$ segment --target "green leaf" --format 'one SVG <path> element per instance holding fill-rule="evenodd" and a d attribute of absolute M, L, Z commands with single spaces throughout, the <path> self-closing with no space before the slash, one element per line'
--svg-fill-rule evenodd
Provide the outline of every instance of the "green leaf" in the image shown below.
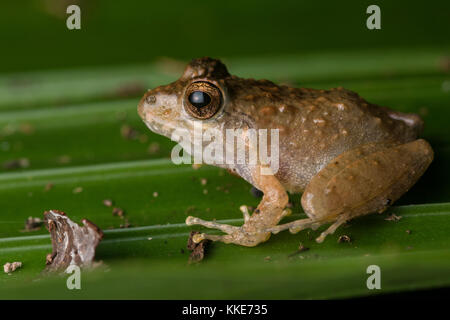
<path fill-rule="evenodd" d="M 157 160 L 37 171 L 2 175 L 0 193 L 10 201 L 3 204 L 0 234 L 0 261 L 23 261 L 24 267 L 9 276 L 1 275 L 0 297 L 89 298 L 99 297 L 118 298 L 322 298 L 355 296 L 372 294 L 366 287 L 366 267 L 375 264 L 381 266 L 383 292 L 450 285 L 450 259 L 448 231 L 450 211 L 450 203 L 395 207 L 388 212 L 402 217 L 401 221 L 386 221 L 386 214 L 369 216 L 352 221 L 350 225 L 340 229 L 321 245 L 313 241 L 320 231 L 305 231 L 293 236 L 287 232 L 272 237 L 270 241 L 255 248 L 247 248 L 217 243 L 212 245 L 201 265 L 187 265 L 186 241 L 190 228 L 182 223 L 189 214 L 236 224 L 242 223 L 238 209 L 241 204 L 256 205 L 258 201 L 249 194 L 250 186 L 239 178 L 226 174 L 222 170 L 210 167 L 194 170 L 188 166 L 178 167 L 166 161 Z M 105 232 L 105 237 L 98 249 L 97 258 L 104 261 L 110 271 L 105 273 L 104 269 L 83 274 L 83 290 L 77 293 L 66 290 L 64 278 L 33 280 L 41 278 L 40 273 L 44 266 L 45 256 L 51 251 L 50 238 L 44 230 L 31 234 L 20 233 L 25 218 L 46 209 L 62 209 L 76 222 L 85 217 L 97 223 Z M 113 199 L 116 205 L 124 209 L 133 227 L 126 229 L 117 228 L 124 221 L 111 215 L 111 209 L 103 206 L 102 199 Z M 338 243 L 337 239 L 344 234 L 352 239 L 352 243 Z M 311 249 L 295 255 L 299 243 Z M 49 181 L 55 186 L 49 191 L 43 190 Z M 82 186 L 82 193 L 73 194 L 73 189 Z M 205 186 L 201 184 L 200 179 L 208 179 Z M 299 212 L 289 219 L 301 218 Z M 205 188 L 209 194 L 202 194 Z M 156 190 L 158 197 L 152 197 Z"/>

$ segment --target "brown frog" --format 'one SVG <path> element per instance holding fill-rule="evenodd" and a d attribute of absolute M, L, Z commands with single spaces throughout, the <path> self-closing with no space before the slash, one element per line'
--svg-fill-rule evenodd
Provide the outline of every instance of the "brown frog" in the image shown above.
<path fill-rule="evenodd" d="M 261 167 L 268 167 L 266 162 L 221 164 L 246 180 L 264 193 L 262 200 L 252 215 L 244 210 L 244 223 L 241 227 L 206 221 L 191 216 L 186 219 L 187 225 L 200 225 L 224 231 L 224 235 L 198 234 L 193 241 L 199 242 L 204 239 L 249 246 L 255 246 L 269 239 L 270 235 L 288 229 L 293 233 L 308 228 L 315 229 L 324 224 L 333 223 L 315 241 L 321 242 L 345 222 L 356 217 L 375 212 L 382 212 L 415 184 L 433 160 L 433 150 L 425 140 L 417 138 L 423 127 L 423 122 L 417 115 L 401 113 L 369 103 L 354 92 L 341 88 L 322 90 L 281 86 L 267 80 L 243 79 L 229 74 L 226 67 L 218 60 L 205 57 L 193 60 L 186 68 L 180 79 L 168 85 L 149 90 L 140 101 L 138 108 L 139 115 L 152 131 L 170 137 L 176 129 L 182 128 L 192 132 L 195 124 L 201 123 L 204 130 L 211 128 L 221 131 L 228 129 L 240 129 L 241 137 L 248 148 L 247 132 L 251 129 L 278 129 L 279 169 L 271 174 L 262 174 Z M 278 225 L 281 219 L 289 214 L 287 193 L 302 193 L 301 204 L 308 218 Z"/>

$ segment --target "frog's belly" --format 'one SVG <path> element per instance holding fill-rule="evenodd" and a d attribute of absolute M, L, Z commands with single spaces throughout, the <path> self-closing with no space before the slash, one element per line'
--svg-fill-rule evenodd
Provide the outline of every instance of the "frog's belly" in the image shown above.
<path fill-rule="evenodd" d="M 314 157 L 314 159 L 306 157 L 293 158 L 289 156 L 280 158 L 279 169 L 275 175 L 280 181 L 284 188 L 291 193 L 296 193 L 303 192 L 311 179 L 324 167 L 332 160 L 333 156 L 320 158 Z"/>

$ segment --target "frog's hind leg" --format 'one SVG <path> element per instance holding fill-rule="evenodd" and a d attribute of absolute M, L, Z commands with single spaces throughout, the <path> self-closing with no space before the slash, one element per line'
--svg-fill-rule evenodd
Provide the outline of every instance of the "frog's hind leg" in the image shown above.
<path fill-rule="evenodd" d="M 302 196 L 302 206 L 309 218 L 295 221 L 268 229 L 273 232 L 278 232 L 289 228 L 291 232 L 297 232 L 303 229 L 317 227 L 323 224 L 333 222 L 331 226 L 316 239 L 317 242 L 322 242 L 328 234 L 332 234 L 340 225 L 355 217 L 375 212 L 382 212 L 402 195 L 412 187 L 429 166 L 433 159 L 433 152 L 430 146 L 425 140 L 420 139 L 404 144 L 370 144 L 345 152 L 333 160 L 315 176 L 311 180 Z"/>

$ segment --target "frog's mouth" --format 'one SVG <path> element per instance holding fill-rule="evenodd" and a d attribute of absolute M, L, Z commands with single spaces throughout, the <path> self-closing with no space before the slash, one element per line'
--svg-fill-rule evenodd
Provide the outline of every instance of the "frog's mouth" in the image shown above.
<path fill-rule="evenodd" d="M 167 133 L 167 129 L 164 128 L 169 126 L 164 126 L 158 123 L 151 121 L 153 122 L 151 122 L 144 120 L 144 122 L 149 129 L 153 132 L 161 135 L 165 135 L 165 137 Z M 170 130 L 169 134 L 170 134 L 172 130 Z"/>
<path fill-rule="evenodd" d="M 159 129 L 154 125 L 153 124 L 146 121 L 143 122 L 146 124 L 146 125 L 152 132 L 159 133 Z"/>
<path fill-rule="evenodd" d="M 165 136 L 169 138 L 171 138 L 172 134 L 175 130 L 176 129 L 174 125 L 170 123 L 166 122 L 162 122 L 150 121 L 144 120 L 144 122 L 149 129 L 153 132 L 157 134 Z"/>

